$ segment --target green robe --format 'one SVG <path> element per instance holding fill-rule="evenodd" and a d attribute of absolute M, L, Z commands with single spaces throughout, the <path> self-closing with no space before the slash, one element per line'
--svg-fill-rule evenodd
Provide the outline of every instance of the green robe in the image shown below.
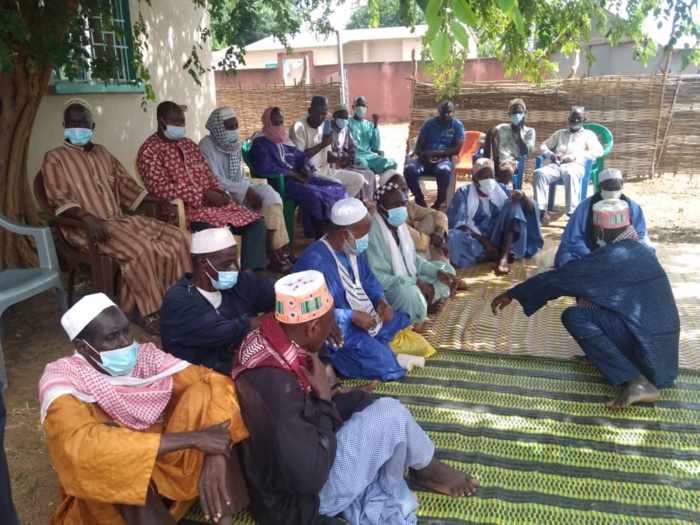
<path fill-rule="evenodd" d="M 421 323 L 425 321 L 427 314 L 427 301 L 417 285 L 417 280 L 425 281 L 433 285 L 435 290 L 433 303 L 450 296 L 450 288 L 438 281 L 437 274 L 441 270 L 455 275 L 455 270 L 451 265 L 438 261 L 427 261 L 421 257 L 413 249 L 413 262 L 417 272 L 416 276 L 407 275 L 401 276 L 395 275 L 391 260 L 391 253 L 385 241 L 383 233 L 378 221 L 383 220 L 379 215 L 375 214 L 369 236 L 369 246 L 364 254 L 373 272 L 382 286 L 387 300 L 394 309 L 405 313 L 409 316 L 412 324 Z"/>
<path fill-rule="evenodd" d="M 348 126 L 357 147 L 356 164 L 360 167 L 371 170 L 375 173 L 382 173 L 389 169 L 396 169 L 397 165 L 396 161 L 377 154 L 381 147 L 380 136 L 379 131 L 372 122 L 364 119 L 359 119 L 354 116 L 348 120 Z"/>

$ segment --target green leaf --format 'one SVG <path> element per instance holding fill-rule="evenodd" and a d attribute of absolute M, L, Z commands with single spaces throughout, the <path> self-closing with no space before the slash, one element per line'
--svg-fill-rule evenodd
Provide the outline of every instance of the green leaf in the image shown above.
<path fill-rule="evenodd" d="M 512 18 L 517 30 L 520 34 L 524 34 L 525 30 L 525 25 L 523 17 L 521 11 L 516 6 L 510 14 Z"/>
<path fill-rule="evenodd" d="M 506 14 L 510 14 L 513 9 L 517 8 L 518 4 L 517 0 L 498 0 L 499 6 L 502 12 Z"/>
<path fill-rule="evenodd" d="M 425 11 L 425 17 L 426 21 L 430 27 L 441 27 L 443 19 L 439 12 L 442 5 L 442 0 L 430 0 Z"/>
<path fill-rule="evenodd" d="M 445 32 L 440 32 L 435 38 L 431 46 L 432 57 L 435 63 L 440 64 L 444 63 L 448 58 L 452 48 L 450 40 L 448 36 Z"/>
<path fill-rule="evenodd" d="M 429 26 L 424 36 L 424 41 L 428 43 L 431 43 L 434 39 L 441 27 L 440 25 L 432 25 L 434 26 Z"/>
<path fill-rule="evenodd" d="M 453 34 L 457 41 L 461 44 L 464 49 L 469 49 L 469 36 L 465 28 L 462 24 L 457 21 L 453 20 L 450 24 L 451 29 Z"/>
<path fill-rule="evenodd" d="M 464 0 L 452 0 L 452 11 L 455 16 L 459 21 L 468 26 L 473 27 L 477 26 L 477 19 L 474 12 L 469 4 Z"/>

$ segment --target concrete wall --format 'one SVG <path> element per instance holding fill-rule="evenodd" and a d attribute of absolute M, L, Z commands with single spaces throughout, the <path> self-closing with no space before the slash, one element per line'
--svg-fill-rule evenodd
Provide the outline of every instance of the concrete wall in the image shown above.
<path fill-rule="evenodd" d="M 188 136 L 197 142 L 205 133 L 204 125 L 215 104 L 214 76 L 211 72 L 202 78 L 202 87 L 198 86 L 182 68 L 197 37 L 196 31 L 199 21 L 207 14 L 193 8 L 192 0 L 171 0 L 167 2 L 153 2 L 152 8 L 141 2 L 141 9 L 150 33 L 149 50 L 145 58 L 156 96 L 156 104 L 149 103 L 145 113 L 140 107 L 142 93 L 92 93 L 65 95 L 46 94 L 41 104 L 30 140 L 28 168 L 31 180 L 40 168 L 44 152 L 61 145 L 63 138 L 62 119 L 64 102 L 73 96 L 81 96 L 93 104 L 96 127 L 93 141 L 105 145 L 131 172 L 139 148 L 146 138 L 156 130 L 155 110 L 157 103 L 166 100 L 173 100 L 188 106 L 187 118 Z M 198 53 L 203 64 L 211 64 L 211 50 L 206 45 L 204 50 Z M 138 1 L 131 0 L 132 22 L 138 15 Z"/>
<path fill-rule="evenodd" d="M 402 40 L 377 40 L 369 43 L 369 55 L 368 62 L 397 62 L 403 60 L 403 49 Z"/>

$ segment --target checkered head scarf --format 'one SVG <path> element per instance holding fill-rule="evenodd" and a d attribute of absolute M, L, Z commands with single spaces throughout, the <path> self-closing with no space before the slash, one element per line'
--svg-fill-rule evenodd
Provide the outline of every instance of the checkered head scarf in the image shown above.
<path fill-rule="evenodd" d="M 226 106 L 215 109 L 210 115 L 205 126 L 209 132 L 214 144 L 219 151 L 229 156 L 229 173 L 227 178 L 233 182 L 240 182 L 243 177 L 241 166 L 242 158 L 240 148 L 240 140 L 234 143 L 229 142 L 226 135 L 224 121 L 236 116 L 231 107 Z"/>
<path fill-rule="evenodd" d="M 397 184 L 392 182 L 389 182 L 377 188 L 374 194 L 373 199 L 377 204 L 381 197 L 390 191 L 396 190 L 402 193 L 400 188 Z"/>

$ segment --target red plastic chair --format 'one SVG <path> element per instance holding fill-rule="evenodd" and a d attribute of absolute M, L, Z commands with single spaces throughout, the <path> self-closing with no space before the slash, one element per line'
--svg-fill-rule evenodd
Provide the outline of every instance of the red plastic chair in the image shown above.
<path fill-rule="evenodd" d="M 470 176 L 472 172 L 473 161 L 473 157 L 482 146 L 479 144 L 479 140 L 485 136 L 485 134 L 478 131 L 466 131 L 465 138 L 458 156 L 455 169 L 456 173 L 456 178 L 462 176 Z"/>

